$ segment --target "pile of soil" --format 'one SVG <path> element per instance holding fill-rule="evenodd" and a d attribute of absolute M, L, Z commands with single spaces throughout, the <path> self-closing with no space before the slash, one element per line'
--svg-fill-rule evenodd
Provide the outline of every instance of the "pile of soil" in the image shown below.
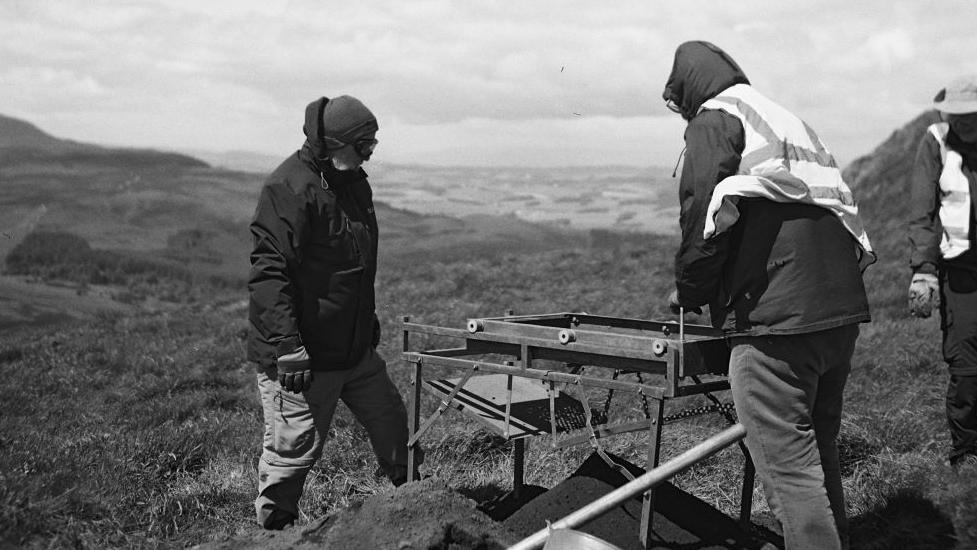
<path fill-rule="evenodd" d="M 433 478 L 407 484 L 385 493 L 372 496 L 336 514 L 322 518 L 302 529 L 291 528 L 281 532 L 264 532 L 249 540 L 232 540 L 213 543 L 199 547 L 206 550 L 257 549 L 282 550 L 342 550 L 365 549 L 420 550 L 503 550 L 521 538 L 476 509 L 476 503 L 453 490 L 440 480 Z"/>
<path fill-rule="evenodd" d="M 447 487 L 444 481 L 434 478 L 407 484 L 387 492 L 369 497 L 336 514 L 325 517 L 301 529 L 292 528 L 283 532 L 262 533 L 251 539 L 212 543 L 203 547 L 209 550 L 252 549 L 291 550 L 332 549 L 453 550 L 502 550 L 593 501 L 627 482 L 623 475 L 594 453 L 567 480 L 548 490 L 529 485 L 518 500 L 508 495 L 479 510 L 476 502 Z M 656 488 L 652 548 L 689 549 L 758 549 L 773 539 L 741 530 L 737 522 L 699 499 L 669 484 Z M 625 550 L 642 549 L 637 535 L 641 516 L 641 500 L 636 498 L 575 529 L 600 538 Z M 611 457 L 635 476 L 643 474 L 643 470 L 617 457 Z"/>

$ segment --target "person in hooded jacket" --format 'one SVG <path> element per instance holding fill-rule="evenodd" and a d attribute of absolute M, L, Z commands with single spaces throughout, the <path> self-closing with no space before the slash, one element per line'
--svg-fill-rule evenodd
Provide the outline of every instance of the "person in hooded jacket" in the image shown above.
<path fill-rule="evenodd" d="M 731 347 L 729 378 L 737 416 L 747 431 L 746 441 L 772 511 L 780 521 L 787 548 L 846 548 L 848 527 L 836 440 L 840 429 L 843 390 L 850 370 L 859 324 L 870 320 L 861 269 L 875 259 L 851 193 L 834 160 L 814 131 L 797 117 L 756 91 L 738 65 L 723 51 L 709 42 L 695 41 L 679 45 L 663 96 L 667 106 L 687 120 L 685 160 L 679 186 L 681 242 L 675 261 L 676 288 L 667 299 L 672 311 L 699 311 L 707 304 L 713 325 L 724 330 Z"/>
<path fill-rule="evenodd" d="M 387 374 L 386 364 L 375 349 L 380 339 L 380 326 L 375 311 L 375 278 L 377 266 L 378 228 L 369 182 L 360 165 L 369 159 L 377 143 L 378 124 L 373 114 L 356 98 L 345 96 L 313 100 L 305 109 L 305 145 L 276 168 L 263 185 L 250 228 L 254 240 L 249 278 L 249 316 L 248 359 L 255 363 L 264 419 L 263 449 L 258 465 L 258 496 L 255 503 L 258 522 L 266 529 L 281 529 L 295 522 L 306 476 L 321 454 L 338 400 L 342 399 L 367 431 L 381 471 L 397 486 L 407 480 L 407 414 L 402 398 Z"/>
<path fill-rule="evenodd" d="M 977 198 L 977 74 L 956 79 L 938 93 L 933 103 L 943 120 L 929 126 L 918 146 L 911 183 L 911 211 L 909 225 L 910 266 L 913 272 L 909 293 L 910 314 L 919 317 L 929 317 L 934 307 L 939 303 L 943 341 L 943 354 L 950 374 L 945 407 L 951 439 L 950 464 L 956 466 L 964 463 L 977 464 L 977 248 L 975 238 L 975 202 Z"/>

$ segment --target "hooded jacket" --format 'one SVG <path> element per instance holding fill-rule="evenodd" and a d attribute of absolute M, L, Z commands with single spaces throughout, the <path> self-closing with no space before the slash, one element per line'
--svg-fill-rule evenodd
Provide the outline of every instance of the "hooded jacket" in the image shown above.
<path fill-rule="evenodd" d="M 724 51 L 709 43 L 696 41 L 680 45 L 662 97 L 675 103 L 688 123 L 685 134 L 686 152 L 679 189 L 682 240 L 674 264 L 679 303 L 688 308 L 709 304 L 713 325 L 730 333 L 747 335 L 808 333 L 869 320 L 868 306 L 852 238 L 835 215 L 817 205 L 775 202 L 761 198 L 743 198 L 738 201 L 739 218 L 729 230 L 707 238 L 703 237 L 708 206 L 717 183 L 737 173 L 745 146 L 744 128 L 738 118 L 719 109 L 701 109 L 704 103 L 733 85 L 750 83 L 743 71 Z"/>
<path fill-rule="evenodd" d="M 911 183 L 911 211 L 908 229 L 910 250 L 910 265 L 915 273 L 937 274 L 939 267 L 977 271 L 977 220 L 975 214 L 977 199 L 977 143 L 968 143 L 959 137 L 949 123 L 945 141 L 946 147 L 960 155 L 961 161 L 960 172 L 968 181 L 970 202 L 969 217 L 969 250 L 948 260 L 941 252 L 941 242 L 944 230 L 940 221 L 941 191 L 940 180 L 944 167 L 940 142 L 933 133 L 927 131 L 921 139 L 917 149 Z"/>
<path fill-rule="evenodd" d="M 268 178 L 263 186 L 250 229 L 254 241 L 248 285 L 250 329 L 247 348 L 248 359 L 262 368 L 273 366 L 278 356 L 293 352 L 303 344 L 309 353 L 313 370 L 339 370 L 353 367 L 372 343 L 375 320 L 375 282 L 378 239 L 378 228 L 367 175 L 363 170 L 337 171 L 325 158 L 321 112 L 329 100 L 322 98 L 309 104 L 306 110 L 304 132 L 307 138 L 302 148 L 283 162 Z"/>

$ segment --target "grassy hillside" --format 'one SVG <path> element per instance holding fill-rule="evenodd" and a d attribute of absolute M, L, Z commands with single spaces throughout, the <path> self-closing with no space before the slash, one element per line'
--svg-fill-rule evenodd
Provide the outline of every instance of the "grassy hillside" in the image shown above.
<path fill-rule="evenodd" d="M 30 163 L 58 164 L 63 166 L 86 165 L 96 164 L 106 166 L 149 167 L 166 167 L 170 168 L 191 167 L 208 167 L 206 163 L 195 158 L 179 153 L 166 153 L 145 149 L 103 147 L 95 145 L 57 138 L 45 132 L 28 122 L 10 117 L 0 115 L 0 166 L 15 166 Z"/>
<path fill-rule="evenodd" d="M 241 308 L 200 304 L 158 314 L 106 315 L 91 323 L 43 331 L 21 330 L 0 334 L 0 417 L 3 423 L 0 464 L 0 542 L 31 547 L 63 546 L 170 547 L 254 532 L 251 505 L 261 422 L 252 370 L 243 361 L 244 312 Z M 841 440 L 855 548 L 950 548 L 958 537 L 961 549 L 977 542 L 977 470 L 955 472 L 942 463 L 947 441 L 940 403 L 945 374 L 939 360 L 937 326 L 910 321 L 903 313 L 903 300 L 877 286 L 871 290 L 875 322 L 863 327 L 849 387 Z M 528 256 L 504 254 L 436 263 L 392 259 L 384 264 L 378 285 L 384 334 L 381 350 L 399 387 L 406 393 L 408 372 L 398 360 L 397 318 L 406 313 L 423 322 L 461 327 L 468 316 L 498 314 L 511 307 L 523 313 L 568 310 L 649 318 L 667 318 L 662 299 L 669 287 L 672 239 L 648 236 L 641 242 L 623 240 L 618 247 L 572 247 Z M 428 452 L 426 472 L 449 479 L 450 484 L 473 496 L 495 495 L 509 485 L 511 448 L 457 414 L 451 414 L 423 439 Z M 387 491 L 390 485 L 373 477 L 373 459 L 361 428 L 341 406 L 325 455 L 311 475 L 303 503 L 303 523 L 348 505 L 357 494 Z M 728 451 L 681 476 L 677 484 L 729 513 L 735 513 L 740 458 Z M 590 452 L 585 447 L 553 452 L 542 438 L 530 446 L 528 482 L 550 487 L 566 477 Z M 702 417 L 666 427 L 665 456 L 673 455 L 723 426 L 719 418 Z M 608 441 L 608 450 L 643 464 L 644 442 L 638 436 L 623 436 Z M 620 415 L 640 415 L 640 402 L 621 400 L 613 404 Z M 755 514 L 762 515 L 767 506 L 757 491 Z"/>
<path fill-rule="evenodd" d="M 194 298 L 193 281 L 217 278 L 224 287 L 244 287 L 251 241 L 247 226 L 265 175 L 213 168 L 193 158 L 170 153 L 105 148 L 52 137 L 26 122 L 0 116 L 0 263 L 6 276 L 0 276 L 0 295 L 7 297 L 9 306 L 0 310 L 0 324 L 90 316 L 90 297 L 65 299 L 61 313 L 32 307 L 50 293 L 50 286 L 24 285 L 25 279 L 11 279 L 9 275 L 31 276 L 36 281 L 74 283 L 79 295 L 95 285 L 110 285 L 102 294 L 129 302 L 151 297 L 180 302 Z M 417 213 L 391 206 L 383 192 L 378 190 L 376 208 L 382 223 L 382 247 L 385 257 L 424 255 L 439 258 L 462 258 L 499 251 L 532 253 L 561 246 L 566 241 L 589 240 L 588 233 L 541 227 L 513 216 L 450 216 Z M 51 242 L 30 244 L 20 250 L 41 246 L 32 253 L 46 255 L 50 261 L 44 269 L 4 260 L 33 233 L 42 235 L 59 234 L 78 241 L 77 252 L 84 253 L 85 262 L 72 264 L 72 256 L 58 251 Z M 178 284 L 148 281 L 152 269 L 168 273 Z M 104 275 L 109 263 L 117 276 Z M 134 276 L 133 270 L 145 272 L 147 276 Z"/>

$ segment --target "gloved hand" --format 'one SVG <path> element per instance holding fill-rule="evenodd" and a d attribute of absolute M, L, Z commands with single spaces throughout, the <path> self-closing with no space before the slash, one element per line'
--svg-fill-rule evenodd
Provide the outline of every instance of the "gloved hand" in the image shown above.
<path fill-rule="evenodd" d="M 939 283 L 936 275 L 923 273 L 916 273 L 913 276 L 908 293 L 908 302 L 910 314 L 915 317 L 926 318 L 930 317 L 933 308 L 939 305 Z"/>
<path fill-rule="evenodd" d="M 313 375 L 312 375 L 310 358 L 304 346 L 300 346 L 298 349 L 291 353 L 278 357 L 277 362 L 278 380 L 283 389 L 294 393 L 298 393 L 310 389 Z"/>
<path fill-rule="evenodd" d="M 681 305 L 679 304 L 677 290 L 673 290 L 668 297 L 669 307 L 670 311 L 674 314 L 679 314 Z M 690 308 L 688 307 L 685 308 L 687 312 L 698 314 L 702 313 L 701 307 L 695 306 Z"/>
<path fill-rule="evenodd" d="M 378 318 L 375 318 L 374 326 L 373 330 L 372 347 L 375 348 L 379 345 L 381 338 L 381 326 Z"/>

